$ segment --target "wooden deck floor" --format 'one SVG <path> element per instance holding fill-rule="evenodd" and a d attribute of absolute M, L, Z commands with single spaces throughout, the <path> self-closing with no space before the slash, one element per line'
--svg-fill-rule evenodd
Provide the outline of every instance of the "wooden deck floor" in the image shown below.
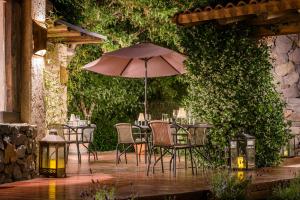
<path fill-rule="evenodd" d="M 198 194 L 209 189 L 209 181 L 213 171 L 206 170 L 205 173 L 200 173 L 196 176 L 191 175 L 191 169 L 185 170 L 182 161 L 179 166 L 178 173 L 176 178 L 171 175 L 167 169 L 164 174 L 160 172 L 159 164 L 155 174 L 150 173 L 150 177 L 146 175 L 146 164 L 141 164 L 137 167 L 135 163 L 134 153 L 129 155 L 128 164 L 122 163 L 117 166 L 115 164 L 115 156 L 114 152 L 101 152 L 98 161 L 87 163 L 87 155 L 83 155 L 82 164 L 78 165 L 77 160 L 75 155 L 69 157 L 69 162 L 67 170 L 68 178 L 38 178 L 31 180 L 4 184 L 0 185 L 0 200 L 16 200 L 20 199 L 25 200 L 50 199 L 48 200 L 81 199 L 80 194 L 82 190 L 88 187 L 92 179 L 97 179 L 102 183 L 116 188 L 117 197 L 123 199 L 133 196 L 138 197 L 142 197 L 150 199 L 155 199 L 160 196 L 167 195 L 173 196 L 183 194 Z M 247 172 L 247 175 L 251 175 L 256 192 L 260 191 L 259 187 L 263 188 L 263 186 L 281 180 L 293 179 L 300 169 L 300 158 L 294 158 L 286 161 L 282 167 L 260 169 L 255 171 Z M 167 161 L 165 166 L 168 166 Z"/>

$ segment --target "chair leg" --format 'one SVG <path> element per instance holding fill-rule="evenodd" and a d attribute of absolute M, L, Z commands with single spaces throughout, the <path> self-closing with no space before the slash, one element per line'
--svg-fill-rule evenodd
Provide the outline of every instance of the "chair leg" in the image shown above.
<path fill-rule="evenodd" d="M 141 156 L 142 148 L 143 144 L 140 144 L 139 155 L 139 162 L 141 162 Z"/>
<path fill-rule="evenodd" d="M 176 148 L 173 149 L 174 154 L 173 165 L 173 176 L 176 177 L 176 159 L 177 157 L 176 152 Z"/>
<path fill-rule="evenodd" d="M 173 149 L 172 151 L 171 154 L 172 152 L 171 158 L 169 164 L 169 171 L 173 170 L 172 169 L 172 162 L 174 158 Z"/>
<path fill-rule="evenodd" d="M 118 148 L 119 144 L 117 144 L 116 149 L 116 165 L 119 164 L 119 159 L 118 152 Z"/>
<path fill-rule="evenodd" d="M 98 160 L 98 154 L 96 150 L 95 152 L 96 156 L 96 160 Z"/>
<path fill-rule="evenodd" d="M 77 147 L 78 161 L 80 164 L 81 162 L 81 157 L 79 147 L 79 143 L 77 141 L 76 145 Z"/>
<path fill-rule="evenodd" d="M 164 173 L 163 159 L 163 155 L 162 150 L 164 150 L 160 147 L 161 163 L 162 173 Z"/>
<path fill-rule="evenodd" d="M 123 148 L 125 156 L 125 162 L 127 165 L 127 156 L 126 151 L 127 147 L 126 149 L 124 144 L 123 143 Z"/>
<path fill-rule="evenodd" d="M 148 150 L 148 144 L 145 144 L 145 150 L 144 154 L 145 164 L 147 164 L 147 160 Z"/>
<path fill-rule="evenodd" d="M 68 159 L 69 151 L 69 145 L 71 144 L 67 144 L 67 148 L 66 157 L 66 163 L 68 163 Z"/>
<path fill-rule="evenodd" d="M 138 167 L 138 161 L 139 163 L 138 156 L 139 158 L 138 151 L 138 146 L 139 145 L 135 144 L 134 145 L 136 149 L 135 148 L 136 152 L 135 150 L 136 154 L 135 152 L 136 156 L 136 164 Z M 125 153 L 125 155 L 126 155 L 126 154 Z"/>
<path fill-rule="evenodd" d="M 185 169 L 187 169 L 187 154 L 186 149 L 184 149 L 185 153 Z"/>
<path fill-rule="evenodd" d="M 191 161 L 192 173 L 192 175 L 194 175 L 194 171 L 193 162 L 192 150 L 193 149 L 189 148 L 190 157 Z"/>
<path fill-rule="evenodd" d="M 152 146 L 150 150 L 149 151 L 148 161 L 147 174 L 148 177 L 149 173 L 151 163 L 151 159 L 153 148 Z"/>

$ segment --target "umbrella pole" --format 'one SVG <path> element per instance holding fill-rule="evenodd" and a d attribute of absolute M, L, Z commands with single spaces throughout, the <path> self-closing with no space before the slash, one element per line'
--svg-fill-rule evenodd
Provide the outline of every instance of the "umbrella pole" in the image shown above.
<path fill-rule="evenodd" d="M 144 98 L 144 112 L 145 118 L 146 124 L 148 120 L 147 113 L 147 74 L 148 76 L 147 71 L 147 64 L 148 60 L 145 60 L 145 86 L 144 90 L 145 88 L 144 95 L 145 95 Z"/>

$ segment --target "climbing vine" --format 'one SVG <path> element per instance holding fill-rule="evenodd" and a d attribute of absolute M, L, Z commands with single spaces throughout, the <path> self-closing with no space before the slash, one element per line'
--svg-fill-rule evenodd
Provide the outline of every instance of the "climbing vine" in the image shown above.
<path fill-rule="evenodd" d="M 189 93 L 186 103 L 193 109 L 193 113 L 205 121 L 214 125 L 216 127 L 210 132 L 211 140 L 211 145 L 223 149 L 229 144 L 229 139 L 236 134 L 243 132 L 256 136 L 256 158 L 257 166 L 269 166 L 273 164 L 277 164 L 280 160 L 279 152 L 281 147 L 287 141 L 286 126 L 284 120 L 283 109 L 284 105 L 272 82 L 273 78 L 271 71 L 272 67 L 269 57 L 269 50 L 265 43 L 252 38 L 253 34 L 250 28 L 236 25 L 223 29 L 218 29 L 213 25 L 209 24 L 204 26 L 197 26 L 192 28 L 184 29 L 182 33 L 182 43 L 189 58 L 187 62 L 188 70 Z"/>

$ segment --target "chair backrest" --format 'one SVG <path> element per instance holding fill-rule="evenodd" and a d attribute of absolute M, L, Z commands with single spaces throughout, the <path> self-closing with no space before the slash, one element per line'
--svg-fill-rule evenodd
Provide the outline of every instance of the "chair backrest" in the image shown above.
<path fill-rule="evenodd" d="M 115 125 L 116 129 L 117 129 L 118 137 L 118 143 L 134 143 L 134 140 L 132 134 L 132 125 L 129 123 L 119 123 Z"/>
<path fill-rule="evenodd" d="M 196 127 L 198 128 L 192 128 L 194 129 L 190 130 L 190 143 L 193 145 L 205 145 L 206 141 L 206 128 L 200 127 Z"/>
<path fill-rule="evenodd" d="M 152 121 L 149 123 L 152 130 L 153 141 L 153 145 L 156 146 L 173 146 L 174 144 L 173 138 L 172 136 L 170 124 L 168 122 L 157 120 L 153 121 Z"/>
<path fill-rule="evenodd" d="M 94 130 L 95 132 L 96 125 L 92 124 L 91 123 L 90 127 L 86 128 L 83 129 L 82 140 L 82 142 L 93 142 L 94 140 Z"/>

